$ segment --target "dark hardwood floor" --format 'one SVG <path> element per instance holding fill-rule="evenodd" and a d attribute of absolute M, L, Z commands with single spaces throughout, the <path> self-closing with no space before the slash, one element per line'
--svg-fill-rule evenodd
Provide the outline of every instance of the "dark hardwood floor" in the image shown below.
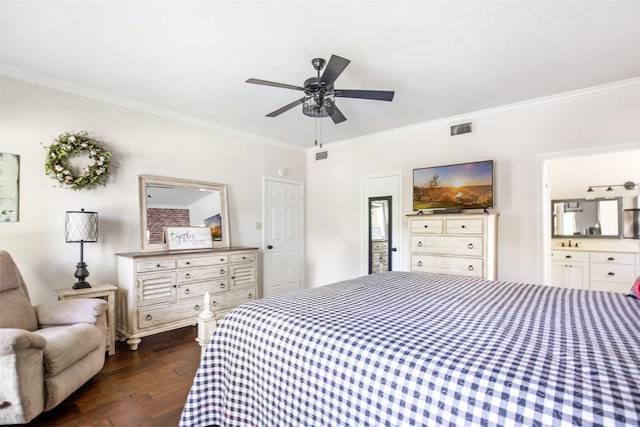
<path fill-rule="evenodd" d="M 143 338 L 137 351 L 131 351 L 125 342 L 116 342 L 116 354 L 107 358 L 103 370 L 53 410 L 41 414 L 28 425 L 33 426 L 105 426 L 109 427 L 148 426 L 177 426 L 189 390 L 199 363 L 200 347 L 196 341 L 197 331 L 195 327 L 188 327 Z"/>

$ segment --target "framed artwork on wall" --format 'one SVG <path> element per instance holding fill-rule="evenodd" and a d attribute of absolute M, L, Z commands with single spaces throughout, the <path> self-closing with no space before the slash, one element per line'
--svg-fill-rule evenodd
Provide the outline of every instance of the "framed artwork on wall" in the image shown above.
<path fill-rule="evenodd" d="M 19 155 L 7 153 L 0 153 L 0 222 L 17 222 L 19 219 Z"/>

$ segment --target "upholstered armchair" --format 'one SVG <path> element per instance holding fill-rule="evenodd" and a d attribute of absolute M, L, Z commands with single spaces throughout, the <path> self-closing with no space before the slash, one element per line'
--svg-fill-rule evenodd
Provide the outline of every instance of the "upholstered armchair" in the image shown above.
<path fill-rule="evenodd" d="M 75 299 L 46 302 L 34 307 L 31 304 L 28 292 L 21 274 L 10 255 L 5 250 L 0 252 L 0 424 L 27 423 L 43 411 L 51 410 L 102 369 L 105 358 L 106 330 L 106 301 L 99 299 Z"/>

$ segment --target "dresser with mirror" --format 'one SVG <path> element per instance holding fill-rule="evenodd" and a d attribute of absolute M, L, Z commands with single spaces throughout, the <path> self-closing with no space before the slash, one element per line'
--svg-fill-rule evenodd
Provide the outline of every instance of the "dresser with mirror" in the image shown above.
<path fill-rule="evenodd" d="M 203 296 L 207 291 L 210 295 L 210 308 L 218 319 L 222 318 L 227 312 L 241 304 L 256 299 L 258 295 L 258 249 L 251 247 L 234 247 L 230 245 L 228 195 L 228 187 L 223 184 L 145 175 L 140 175 L 139 188 L 141 223 L 141 251 L 117 253 L 118 287 L 117 333 L 121 339 L 126 340 L 132 350 L 136 350 L 143 337 L 195 324 L 197 316 L 204 309 Z M 167 230 L 185 230 L 187 235 L 211 235 L 211 241 L 199 241 L 197 246 L 191 247 L 181 242 L 174 247 L 168 239 Z"/>

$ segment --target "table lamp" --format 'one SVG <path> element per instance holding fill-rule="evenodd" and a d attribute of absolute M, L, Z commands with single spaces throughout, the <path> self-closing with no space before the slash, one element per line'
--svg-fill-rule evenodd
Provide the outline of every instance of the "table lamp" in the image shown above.
<path fill-rule="evenodd" d="M 80 262 L 76 265 L 76 269 L 74 276 L 79 280 L 71 287 L 75 289 L 91 288 L 90 284 L 85 280 L 89 275 L 88 269 L 83 259 L 83 246 L 85 242 L 97 242 L 98 236 L 98 212 L 88 212 L 83 209 L 79 211 L 67 211 L 65 218 L 65 239 L 67 243 L 80 243 Z"/>

